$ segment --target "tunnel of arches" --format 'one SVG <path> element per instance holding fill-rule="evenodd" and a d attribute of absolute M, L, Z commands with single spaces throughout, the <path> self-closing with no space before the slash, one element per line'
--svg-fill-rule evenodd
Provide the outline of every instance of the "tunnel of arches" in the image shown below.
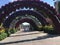
<path fill-rule="evenodd" d="M 21 11 L 19 11 L 13 14 L 6 19 L 5 20 L 3 23 L 3 25 L 5 28 L 9 28 L 10 23 L 14 20 L 12 19 L 15 19 L 15 17 L 27 14 L 28 15 L 32 15 L 38 18 L 36 19 L 40 19 L 38 20 L 43 24 L 41 25 L 46 25 L 47 24 L 46 20 L 42 15 L 38 16 L 36 15 L 40 15 L 39 14 L 30 10 L 25 11 L 27 10 L 23 11 L 25 10 Z"/>
<path fill-rule="evenodd" d="M 38 26 L 42 25 L 39 21 L 38 19 L 33 16 L 29 15 L 30 16 L 26 15 L 25 16 L 21 16 L 15 17 L 17 18 L 13 20 L 10 24 L 9 28 L 14 28 L 16 25 L 16 23 L 23 19 L 29 20 L 27 19 L 29 19 L 36 23 L 35 27 L 36 25 L 37 27 L 36 31 L 38 28 Z M 17 28 L 19 26 L 18 24 Z M 33 25 L 32 27 L 34 27 Z"/>
<path fill-rule="evenodd" d="M 28 18 L 25 18 L 20 20 L 16 23 L 15 28 L 19 27 L 19 25 L 25 22 L 29 23 L 32 27 L 30 27 L 34 29 L 33 30 L 37 31 L 38 30 L 38 26 L 37 25 L 33 20 Z"/>
<path fill-rule="evenodd" d="M 48 23 L 50 22 L 47 22 L 46 18 L 49 18 L 52 22 L 54 24 L 52 24 L 54 28 L 54 31 L 55 29 L 56 33 L 60 33 L 60 27 L 59 16 L 58 18 L 57 13 L 53 7 L 52 7 L 48 4 L 41 1 L 17 1 L 15 2 L 14 2 L 7 4 L 6 5 L 1 7 L 0 10 L 0 25 L 3 21 L 3 27 L 8 28 L 9 28 L 10 23 L 11 23 L 16 16 L 21 15 L 25 15 L 26 14 L 35 16 L 41 23 L 42 25 L 46 25 L 44 24 L 48 25 L 47 24 Z M 8 17 L 6 20 L 7 15 Z M 26 8 L 25 9 L 25 10 L 22 9 Z M 27 11 L 27 9 L 28 9 L 28 10 Z M 20 12 L 20 10 L 21 10 L 21 11 Z"/>

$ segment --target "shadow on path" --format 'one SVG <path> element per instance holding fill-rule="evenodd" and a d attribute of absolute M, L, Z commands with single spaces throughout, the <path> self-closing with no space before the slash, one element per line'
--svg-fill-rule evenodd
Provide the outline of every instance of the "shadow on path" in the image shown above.
<path fill-rule="evenodd" d="M 49 38 L 53 38 L 58 36 L 54 35 L 46 34 L 48 35 L 37 37 L 37 38 L 24 40 L 16 41 L 12 42 L 0 43 L 0 45 L 5 44 L 9 44 L 20 43 L 26 42 L 39 40 L 43 40 Z"/>

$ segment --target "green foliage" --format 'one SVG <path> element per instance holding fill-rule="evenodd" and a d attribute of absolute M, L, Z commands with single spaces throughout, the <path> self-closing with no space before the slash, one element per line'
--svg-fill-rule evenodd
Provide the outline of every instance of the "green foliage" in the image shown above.
<path fill-rule="evenodd" d="M 44 30 L 53 30 L 54 28 L 53 29 L 52 25 L 48 26 L 46 26 L 45 25 Z"/>
<path fill-rule="evenodd" d="M 12 34 L 18 31 L 14 28 L 13 28 L 11 29 L 10 30 L 11 35 Z"/>
<path fill-rule="evenodd" d="M 1 33 L 0 36 L 0 41 L 6 38 L 7 37 L 7 33 Z"/>
<path fill-rule="evenodd" d="M 10 32 L 7 28 L 5 31 L 5 34 L 6 32 L 8 37 L 9 37 L 11 33 Z"/>
<path fill-rule="evenodd" d="M 53 34 L 57 33 L 54 31 L 54 29 L 52 25 L 48 26 L 47 25 L 45 26 L 40 26 L 39 30 L 40 28 L 40 31 L 44 31 L 46 33 Z"/>
<path fill-rule="evenodd" d="M 5 31 L 6 30 L 2 27 L 0 27 L 0 33 L 4 33 Z"/>
<path fill-rule="evenodd" d="M 0 41 L 6 38 L 7 37 L 7 33 L 5 33 L 5 30 L 1 25 L 0 30 Z"/>
<path fill-rule="evenodd" d="M 10 29 L 6 29 L 5 32 L 5 34 L 6 32 L 8 37 L 9 37 L 11 33 L 12 34 L 16 32 L 18 31 L 14 28 Z"/>
<path fill-rule="evenodd" d="M 53 29 L 52 25 L 48 26 L 45 26 L 44 28 L 44 32 L 47 33 L 51 34 L 55 34 L 54 27 Z"/>

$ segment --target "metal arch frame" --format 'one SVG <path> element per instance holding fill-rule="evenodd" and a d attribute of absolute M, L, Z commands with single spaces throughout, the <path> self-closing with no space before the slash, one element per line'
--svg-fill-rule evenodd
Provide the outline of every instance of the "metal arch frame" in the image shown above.
<path fill-rule="evenodd" d="M 42 24 L 43 25 L 47 24 L 46 19 L 46 18 L 39 13 L 35 11 L 29 10 L 23 10 L 19 11 L 13 14 L 6 19 L 3 23 L 4 28 L 6 25 L 8 29 L 10 24 L 13 20 L 14 19 L 16 19 L 14 18 L 18 16 L 25 15 L 26 14 L 35 16 Z"/>

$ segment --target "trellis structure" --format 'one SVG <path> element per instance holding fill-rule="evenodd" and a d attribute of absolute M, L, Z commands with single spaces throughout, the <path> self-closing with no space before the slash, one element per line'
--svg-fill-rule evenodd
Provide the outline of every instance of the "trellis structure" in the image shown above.
<path fill-rule="evenodd" d="M 47 16 L 52 20 L 54 28 L 56 32 L 56 33 L 60 33 L 60 27 L 59 16 L 58 18 L 57 13 L 55 9 L 48 4 L 38 0 L 39 1 L 35 0 L 20 0 L 22 1 L 17 1 L 7 4 L 6 5 L 1 7 L 0 10 L 0 24 L 3 23 L 3 25 L 5 28 L 9 28 L 10 23 L 12 22 L 15 17 L 19 15 L 23 15 L 27 14 L 35 16 L 37 19 L 38 17 L 38 19 L 43 25 L 47 24 L 46 17 Z M 20 10 L 25 8 L 26 9 L 27 9 L 29 10 Z M 8 17 L 7 19 L 5 18 Z M 28 9 L 28 8 L 29 8 L 30 9 Z M 34 10 L 31 10 L 32 9 Z M 18 10 L 18 11 L 17 12 L 17 10 Z"/>

